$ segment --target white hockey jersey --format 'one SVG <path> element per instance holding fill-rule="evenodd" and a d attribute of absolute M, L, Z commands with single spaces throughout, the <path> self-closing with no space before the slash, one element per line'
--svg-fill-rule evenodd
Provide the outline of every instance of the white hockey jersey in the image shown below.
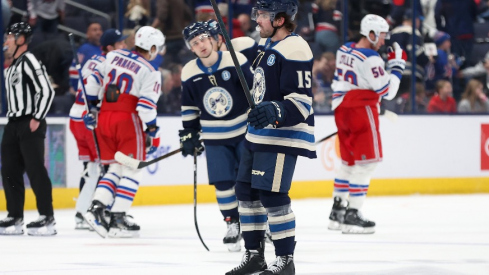
<path fill-rule="evenodd" d="M 86 110 L 84 97 L 82 91 L 82 87 L 79 82 L 78 89 L 76 95 L 75 102 L 70 110 L 69 114 L 70 118 L 76 121 L 82 121 L 83 112 Z M 98 55 L 94 55 L 86 62 L 81 71 L 82 73 L 82 79 L 86 85 L 88 77 L 92 77 L 95 82 L 99 79 L 91 75 L 96 71 L 98 66 L 105 60 L 105 56 Z M 99 88 L 97 86 L 97 89 L 89 94 L 98 95 Z M 94 97 L 92 98 L 95 100 L 98 98 Z M 90 101 L 90 95 L 89 98 Z"/>
<path fill-rule="evenodd" d="M 161 79 L 161 73 L 153 68 L 150 63 L 137 53 L 126 50 L 116 50 L 108 53 L 105 62 L 99 65 L 98 70 L 92 75 L 96 76 L 88 79 L 87 86 L 87 92 L 90 96 L 95 91 L 99 91 L 98 97 L 102 100 L 109 85 L 116 85 L 121 93 L 133 96 L 138 98 L 136 109 L 142 121 L 147 124 L 155 124 L 157 114 L 156 107 L 156 103 L 160 95 Z"/>
<path fill-rule="evenodd" d="M 370 99 L 374 98 L 378 100 L 384 98 L 389 100 L 394 98 L 399 87 L 400 79 L 401 75 L 391 74 L 385 70 L 385 63 L 377 52 L 371 49 L 361 48 L 356 48 L 354 43 L 350 42 L 340 47 L 337 52 L 336 57 L 336 70 L 332 86 L 333 92 L 332 110 L 336 109 L 345 99 L 345 96 L 351 91 L 358 91 L 361 93 L 355 93 L 355 97 L 347 97 L 347 101 L 356 101 L 360 103 L 368 98 Z M 364 98 L 361 94 L 365 94 Z"/>

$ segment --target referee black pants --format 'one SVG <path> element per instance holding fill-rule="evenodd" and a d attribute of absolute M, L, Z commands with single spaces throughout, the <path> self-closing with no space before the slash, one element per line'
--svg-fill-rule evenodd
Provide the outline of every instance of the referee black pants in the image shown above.
<path fill-rule="evenodd" d="M 25 116 L 20 118 L 10 119 L 5 127 L 1 147 L 1 175 L 7 203 L 8 217 L 23 217 L 25 197 L 25 189 L 23 177 L 24 172 L 26 172 L 36 199 L 37 208 L 40 215 L 53 216 L 52 195 L 52 184 L 44 164 L 46 121 L 42 120 L 37 130 L 31 133 L 30 126 L 31 116 Z"/>

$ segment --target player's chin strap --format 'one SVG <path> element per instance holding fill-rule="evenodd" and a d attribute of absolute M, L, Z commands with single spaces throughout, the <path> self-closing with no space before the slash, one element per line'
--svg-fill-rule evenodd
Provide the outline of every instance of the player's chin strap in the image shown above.
<path fill-rule="evenodd" d="M 274 27 L 273 22 L 275 21 L 271 20 L 271 24 L 273 28 L 274 29 L 272 33 L 269 37 L 270 38 L 272 38 L 276 33 L 276 31 L 284 26 L 284 24 L 280 25 L 282 26 Z"/>
<path fill-rule="evenodd" d="M 19 35 L 16 35 L 15 42 L 16 48 L 13 54 L 14 59 L 15 57 L 15 56 L 19 48 L 20 47 L 26 44 L 27 44 L 28 40 L 27 42 L 27 37 L 26 39 L 24 35 L 25 40 L 24 38 L 24 43 L 20 45 L 18 44 L 17 43 L 18 37 L 19 39 Z"/>

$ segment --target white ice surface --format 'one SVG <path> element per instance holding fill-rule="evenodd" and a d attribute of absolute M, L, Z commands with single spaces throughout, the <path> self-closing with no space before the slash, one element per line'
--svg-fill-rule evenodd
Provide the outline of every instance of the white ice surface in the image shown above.
<path fill-rule="evenodd" d="M 377 223 L 376 233 L 372 235 L 347 235 L 327 230 L 328 216 L 332 203 L 331 199 L 294 200 L 292 205 L 297 221 L 296 237 L 297 243 L 295 254 L 296 274 L 451 274 L 489 274 L 489 195 L 455 195 L 451 196 L 424 196 L 368 197 L 362 213 Z M 134 207 L 130 212 L 141 227 L 141 237 L 136 239 L 103 239 L 93 232 L 74 230 L 74 210 L 59 210 L 55 212 L 58 233 L 56 237 L 0 236 L 0 274 L 113 274 L 117 275 L 166 274 L 223 274 L 239 264 L 243 253 L 229 253 L 221 241 L 226 229 L 216 204 L 200 204 L 198 208 L 199 225 L 203 237 L 211 252 L 205 250 L 198 239 L 195 231 L 192 205 L 145 207 Z M 26 223 L 37 218 L 38 214 L 34 211 L 28 211 L 24 214 Z M 273 247 L 267 245 L 266 258 L 269 262 L 274 259 Z M 0 212 L 0 218 L 6 217 L 6 212 Z"/>

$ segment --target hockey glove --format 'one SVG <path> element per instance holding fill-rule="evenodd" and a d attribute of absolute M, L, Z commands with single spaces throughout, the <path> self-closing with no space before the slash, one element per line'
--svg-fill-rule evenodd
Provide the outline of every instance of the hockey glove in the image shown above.
<path fill-rule="evenodd" d="M 282 103 L 277 101 L 266 101 L 259 104 L 253 109 L 249 112 L 247 121 L 251 124 L 250 125 L 256 129 L 262 129 L 268 126 L 268 125 L 272 125 L 274 128 L 279 127 L 285 122 L 286 113 Z"/>
<path fill-rule="evenodd" d="M 190 155 L 194 155 L 194 152 L 196 148 L 198 151 L 197 155 L 201 155 L 204 150 L 204 148 L 200 140 L 199 141 L 200 136 L 198 130 L 190 128 L 188 128 L 183 130 L 179 130 L 180 142 L 180 146 L 182 150 L 182 155 L 185 156 Z"/>
<path fill-rule="evenodd" d="M 151 125 L 150 127 L 149 125 L 145 132 L 146 134 L 146 153 L 149 154 L 153 154 L 158 149 L 160 142 L 160 127 L 159 127 L 155 125 Z"/>
<path fill-rule="evenodd" d="M 394 42 L 392 47 L 388 47 L 388 64 L 387 62 L 388 69 L 400 79 L 404 70 L 406 65 L 407 55 L 405 51 L 401 48 L 397 42 Z"/>
<path fill-rule="evenodd" d="M 83 119 L 85 126 L 88 130 L 93 130 L 97 127 L 98 113 L 98 108 L 94 107 L 93 106 L 87 114 L 86 110 L 83 114 Z"/>

